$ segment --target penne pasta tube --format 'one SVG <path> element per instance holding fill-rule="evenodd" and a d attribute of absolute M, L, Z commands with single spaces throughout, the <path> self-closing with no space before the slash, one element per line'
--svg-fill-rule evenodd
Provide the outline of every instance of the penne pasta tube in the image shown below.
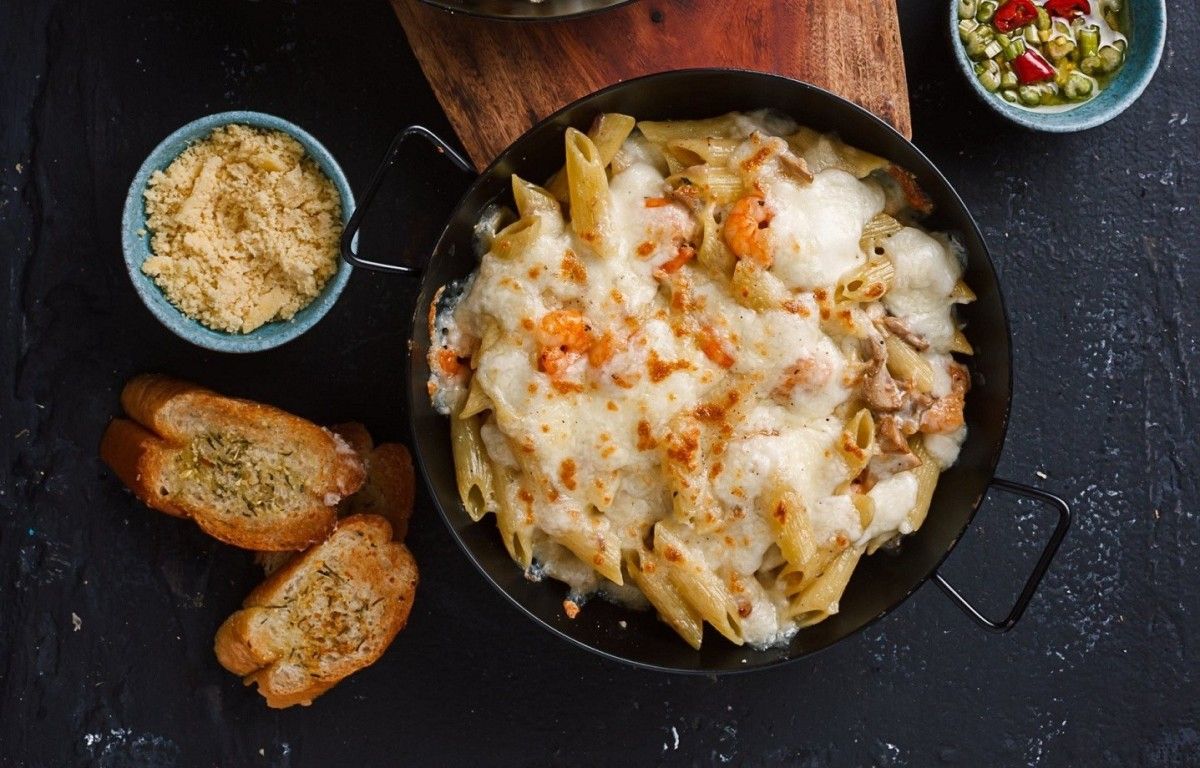
<path fill-rule="evenodd" d="M 956 329 L 948 347 L 949 352 L 967 355 L 974 355 L 974 350 L 973 346 L 969 341 L 961 329 Z"/>
<path fill-rule="evenodd" d="M 703 139 L 711 137 L 737 137 L 745 135 L 740 127 L 735 112 L 718 117 L 695 120 L 641 121 L 637 123 L 637 127 L 645 137 L 653 143 L 664 145 L 674 140 L 691 139 Z"/>
<path fill-rule="evenodd" d="M 703 621 L 698 611 L 686 602 L 670 580 L 667 568 L 655 554 L 645 551 L 627 553 L 625 558 L 626 570 L 633 582 L 657 611 L 660 619 L 666 623 L 693 648 L 698 650 L 701 646 L 703 631 Z"/>
<path fill-rule="evenodd" d="M 451 418 L 451 442 L 458 490 L 466 511 L 473 521 L 478 521 L 488 513 L 496 510 L 495 481 L 492 463 L 486 455 L 480 432 L 481 417 L 475 416 L 467 419 Z"/>
<path fill-rule="evenodd" d="M 835 289 L 835 302 L 845 301 L 867 303 L 880 300 L 888 292 L 894 279 L 895 269 L 892 261 L 885 257 L 876 257 L 867 262 L 860 268 L 841 279 Z"/>
<path fill-rule="evenodd" d="M 509 259 L 525 252 L 542 236 L 542 223 L 540 219 L 535 217 L 521 218 L 505 227 L 495 234 L 493 238 L 490 253 L 501 259 Z"/>
<path fill-rule="evenodd" d="M 775 478 L 762 499 L 762 508 L 766 519 L 774 534 L 776 543 L 788 563 L 800 566 L 810 561 L 817 553 L 818 548 L 806 508 L 800 495 L 781 481 Z"/>
<path fill-rule="evenodd" d="M 903 227 L 896 219 L 885 213 L 879 213 L 866 223 L 860 239 L 860 246 L 864 252 L 870 252 L 877 244 L 893 234 L 901 231 Z"/>
<path fill-rule="evenodd" d="M 511 558 L 527 570 L 532 565 L 533 553 L 532 539 L 534 528 L 531 514 L 523 508 L 519 498 L 520 486 L 513 471 L 502 468 L 496 468 L 495 475 L 498 484 L 496 518 L 503 542 Z"/>
<path fill-rule="evenodd" d="M 833 561 L 805 590 L 788 602 L 787 615 L 795 620 L 801 628 L 815 624 L 838 612 L 840 608 L 839 603 L 862 553 L 860 548 L 848 548 L 838 555 Z"/>
<path fill-rule="evenodd" d="M 953 303 L 960 304 L 966 304 L 974 302 L 977 298 L 976 294 L 964 281 L 960 279 L 956 283 L 951 292 L 950 297 Z"/>
<path fill-rule="evenodd" d="M 734 138 L 706 137 L 704 138 L 688 138 L 669 140 L 665 145 L 665 153 L 677 159 L 683 167 L 688 167 L 703 164 L 709 164 L 721 166 L 727 165 L 728 160 L 741 141 Z"/>
<path fill-rule="evenodd" d="M 621 566 L 621 554 L 615 538 L 610 535 L 608 522 L 602 518 L 593 517 L 586 528 L 576 528 L 550 537 L 569 550 L 582 562 L 596 570 L 600 575 L 618 585 L 624 584 Z"/>
<path fill-rule="evenodd" d="M 595 146 L 601 162 L 605 167 L 610 165 L 635 126 L 636 121 L 633 117 L 617 113 L 603 113 L 596 118 L 587 134 Z M 568 202 L 569 196 L 565 167 L 557 172 L 546 184 L 546 189 L 550 195 L 562 202 Z"/>
<path fill-rule="evenodd" d="M 917 489 L 915 505 L 906 518 L 906 531 L 902 527 L 902 532 L 907 533 L 914 532 L 920 528 L 926 518 L 939 477 L 941 468 L 925 447 L 921 438 L 912 438 L 909 442 L 911 452 L 922 462 L 919 466 L 912 470 L 917 479 Z"/>
<path fill-rule="evenodd" d="M 835 447 L 848 469 L 847 478 L 851 480 L 857 477 L 867 465 L 875 450 L 875 425 L 869 409 L 864 408 L 859 410 L 847 421 Z"/>
<path fill-rule="evenodd" d="M 605 257 L 610 256 L 613 251 L 611 214 L 607 176 L 597 148 L 587 136 L 574 129 L 569 128 L 566 133 L 566 171 L 571 211 L 571 225 L 574 232 L 598 254 Z"/>
<path fill-rule="evenodd" d="M 473 376 L 470 383 L 467 397 L 457 418 L 462 419 L 468 419 L 492 409 L 492 400 L 483 390 L 478 376 Z"/>
<path fill-rule="evenodd" d="M 735 263 L 730 287 L 736 301 L 743 306 L 753 310 L 763 311 L 779 308 L 787 301 L 790 295 L 785 285 L 768 270 L 750 260 L 740 260 Z"/>
<path fill-rule="evenodd" d="M 684 600 L 698 612 L 700 616 L 731 642 L 739 646 L 744 642 L 736 625 L 732 597 L 722 580 L 701 561 L 692 554 L 679 538 L 659 522 L 654 529 L 654 551 L 666 564 L 671 582 Z"/>
<path fill-rule="evenodd" d="M 890 335 L 885 338 L 887 354 L 887 369 L 895 377 L 906 381 L 910 381 L 921 391 L 927 393 L 931 392 L 933 388 L 933 372 L 931 364 L 913 348 L 897 336 Z"/>
<path fill-rule="evenodd" d="M 545 189 L 522 179 L 514 174 L 512 178 L 512 187 L 514 199 L 520 218 L 530 218 L 540 220 L 544 233 L 557 234 L 562 231 L 564 224 L 561 207 L 556 199 Z"/>

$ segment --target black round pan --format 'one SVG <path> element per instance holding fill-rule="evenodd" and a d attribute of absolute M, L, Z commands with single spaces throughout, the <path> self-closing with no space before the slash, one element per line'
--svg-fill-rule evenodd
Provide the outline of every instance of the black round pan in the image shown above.
<path fill-rule="evenodd" d="M 448 11 L 495 19 L 520 21 L 553 20 L 579 17 L 611 9 L 633 0 L 543 0 L 539 3 L 528 0 L 421 0 L 429 5 Z"/>
<path fill-rule="evenodd" d="M 599 654 L 646 667 L 689 672 L 730 672 L 768 667 L 811 654 L 852 635 L 893 610 L 931 577 L 984 627 L 1001 632 L 1011 628 L 1021 616 L 1069 525 L 1069 509 L 1057 496 L 993 477 L 1007 428 L 1012 390 L 1009 326 L 995 270 L 975 222 L 949 183 L 920 151 L 881 120 L 848 101 L 811 85 L 773 75 L 742 71 L 707 69 L 667 72 L 620 83 L 578 100 L 530 129 L 479 176 L 458 205 L 426 265 L 415 310 L 409 352 L 409 394 L 415 454 L 436 505 L 463 550 L 497 589 L 528 615 L 552 631 Z M 617 111 L 645 119 L 698 118 L 767 107 L 782 110 L 804 125 L 838 133 L 848 143 L 885 157 L 911 171 L 937 207 L 927 226 L 958 233 L 969 254 L 965 277 L 979 299 L 961 310 L 977 353 L 970 363 L 973 381 L 964 412 L 970 432 L 957 463 L 942 475 L 927 520 L 917 533 L 905 538 L 897 551 L 863 558 L 840 604 L 841 611 L 821 624 L 800 631 L 788 646 L 763 650 L 733 646 L 710 629 L 699 652 L 691 649 L 650 612 L 630 612 L 599 600 L 591 601 L 575 620 L 566 619 L 561 608 L 567 587 L 553 580 L 531 583 L 508 556 L 491 519 L 474 524 L 463 510 L 457 494 L 446 419 L 432 410 L 427 393 L 428 307 L 436 288 L 475 269 L 471 231 L 488 203 L 509 200 L 510 176 L 515 172 L 528 179 L 546 179 L 563 164 L 563 132 L 569 125 L 585 130 L 597 113 Z M 969 524 L 990 488 L 1025 495 L 1046 503 L 1059 514 L 1056 529 L 1008 617 L 996 621 L 982 616 L 936 573 Z M 342 252 L 357 265 L 382 267 L 357 257 L 349 247 L 361 217 L 401 142 L 416 135 L 434 141 L 448 158 L 466 169 L 465 161 L 424 128 L 414 127 L 402 131 L 346 230 Z"/>

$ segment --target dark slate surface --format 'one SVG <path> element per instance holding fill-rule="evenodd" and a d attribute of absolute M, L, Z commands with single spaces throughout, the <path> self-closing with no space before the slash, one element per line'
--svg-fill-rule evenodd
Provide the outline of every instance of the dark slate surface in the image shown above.
<path fill-rule="evenodd" d="M 10 2 L 0 3 L 0 247 L 6 274 L 0 384 L 0 764 L 16 766 L 644 765 L 1175 766 L 1200 765 L 1200 577 L 1196 479 L 1198 256 L 1200 16 L 1194 0 L 1175 0 L 1163 68 L 1140 102 L 1114 123 L 1079 136 L 1041 137 L 1007 126 L 976 102 L 951 66 L 941 2 L 901 2 L 917 142 L 944 170 L 979 217 L 1007 291 L 1015 346 L 1015 409 L 1001 474 L 1062 492 L 1075 506 L 1078 522 L 1023 623 L 1008 637 L 983 634 L 930 586 L 887 619 L 822 655 L 774 672 L 715 680 L 639 672 L 590 656 L 542 632 L 493 593 L 460 555 L 427 503 L 421 503 L 410 538 L 424 577 L 410 625 L 386 657 L 307 708 L 274 713 L 215 663 L 212 633 L 257 579 L 248 557 L 133 502 L 98 463 L 95 447 L 124 381 L 137 371 L 164 370 L 324 420 L 360 417 L 382 438 L 402 438 L 401 345 L 413 287 L 404 281 L 357 273 L 332 315 L 303 339 L 275 352 L 243 358 L 204 353 L 167 334 L 139 303 L 123 270 L 116 224 L 126 185 L 145 154 L 163 136 L 192 117 L 229 108 L 255 108 L 292 118 L 324 140 L 360 189 L 396 127 L 415 121 L 446 127 L 384 2 Z M 1049 528 L 1043 512 L 1000 497 L 983 510 L 945 572 L 995 614 L 1003 611 Z M 364 245 L 397 257 L 421 250 L 453 199 L 455 180 L 417 181 L 428 168 L 414 161 L 408 187 L 387 218 L 409 222 L 407 231 L 376 222 Z"/>

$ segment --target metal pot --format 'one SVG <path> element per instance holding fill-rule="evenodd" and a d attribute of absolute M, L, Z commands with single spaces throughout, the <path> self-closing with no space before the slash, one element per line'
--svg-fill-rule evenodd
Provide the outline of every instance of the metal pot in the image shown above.
<path fill-rule="evenodd" d="M 455 539 L 488 580 L 526 614 L 555 633 L 596 653 L 644 667 L 687 672 L 720 673 L 769 667 L 814 653 L 850 636 L 892 611 L 931 578 L 969 615 L 987 629 L 1006 632 L 1018 622 L 1068 529 L 1071 514 L 1065 501 L 1045 491 L 994 477 L 1008 423 L 1012 392 L 1009 324 L 996 274 L 976 223 L 947 180 L 917 148 L 877 117 L 850 102 L 815 86 L 771 74 L 723 69 L 669 71 L 623 82 L 582 98 L 540 122 L 511 145 L 472 184 L 450 218 L 423 270 L 363 260 L 350 247 L 365 211 L 403 143 L 412 137 L 428 140 L 450 161 L 468 173 L 471 165 L 433 133 L 416 125 L 399 133 L 344 233 L 342 254 L 355 265 L 392 272 L 422 273 L 408 350 L 409 399 L 415 455 L 433 499 Z M 936 206 L 929 228 L 958 232 L 969 256 L 965 276 L 979 300 L 960 308 L 976 353 L 969 364 L 974 382 L 964 410 L 969 432 L 957 463 L 942 475 L 926 521 L 917 533 L 904 538 L 897 551 L 863 558 L 840 604 L 841 611 L 820 624 L 800 631 L 786 647 L 759 650 L 731 645 L 714 632 L 708 632 L 701 651 L 692 650 L 650 612 L 632 612 L 595 599 L 572 621 L 562 614 L 566 586 L 554 581 L 530 582 L 507 555 L 492 521 L 472 522 L 458 499 L 446 419 L 432 409 L 427 393 L 428 306 L 437 288 L 477 267 L 472 245 L 473 227 L 488 204 L 509 199 L 511 173 L 530 179 L 546 179 L 563 164 L 562 134 L 569 125 L 585 130 L 597 113 L 618 111 L 646 119 L 697 118 L 764 107 L 777 109 L 820 131 L 836 131 L 848 143 L 887 158 L 913 172 Z M 997 620 L 986 618 L 936 572 L 971 522 L 989 489 L 1035 499 L 1057 514 L 1056 527 L 1008 616 Z"/>

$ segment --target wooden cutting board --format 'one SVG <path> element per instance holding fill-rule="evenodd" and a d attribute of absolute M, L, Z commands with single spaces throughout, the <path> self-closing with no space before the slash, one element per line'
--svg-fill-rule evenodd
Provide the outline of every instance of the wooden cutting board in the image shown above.
<path fill-rule="evenodd" d="M 415 0 L 391 0 L 408 39 L 434 91 L 471 158 L 481 170 L 533 123 L 573 100 L 618 81 L 658 71 L 693 67 L 726 66 L 775 72 L 825 87 L 875 112 L 908 137 L 912 132 L 895 0 L 643 0 L 580 19 L 552 22 L 506 22 L 448 13 Z"/>

